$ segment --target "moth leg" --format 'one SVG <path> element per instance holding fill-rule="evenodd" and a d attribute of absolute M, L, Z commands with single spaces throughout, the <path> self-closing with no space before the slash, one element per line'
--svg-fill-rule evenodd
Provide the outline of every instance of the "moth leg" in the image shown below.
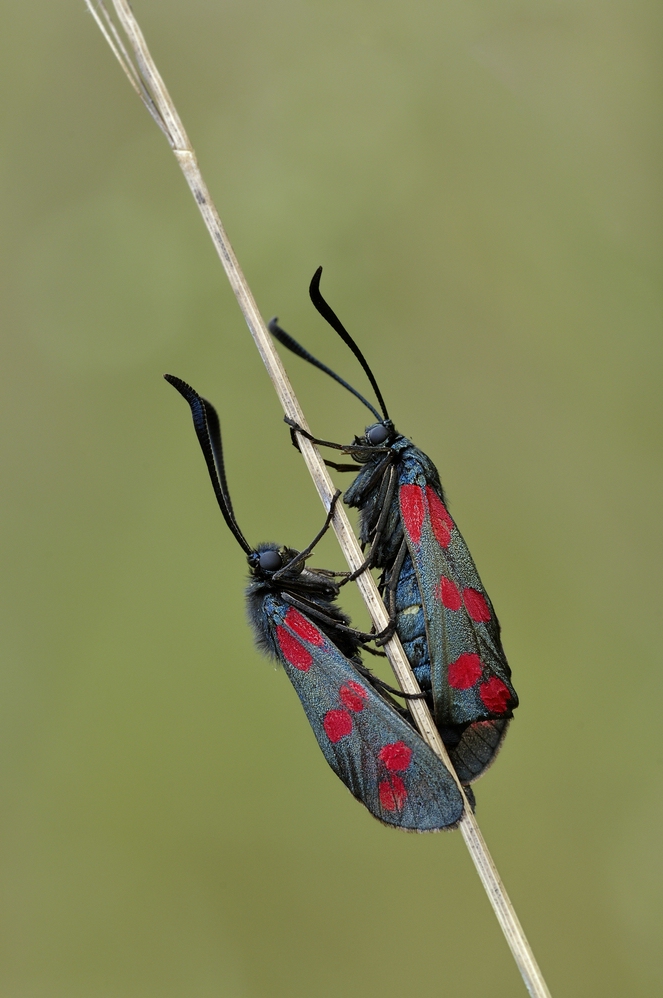
<path fill-rule="evenodd" d="M 386 628 L 374 635 L 372 637 L 373 642 L 379 647 L 387 643 L 393 636 L 396 630 L 396 620 L 392 617 Z"/>
<path fill-rule="evenodd" d="M 395 594 L 400 574 L 407 552 L 407 544 L 404 536 L 395 559 L 389 571 L 382 589 L 386 590 L 387 600 L 385 600 L 389 614 L 392 619 L 396 617 Z"/>
<path fill-rule="evenodd" d="M 334 630 L 347 634 L 357 639 L 362 645 L 367 642 L 385 642 L 393 635 L 395 624 L 390 623 L 382 632 L 364 632 L 340 623 L 334 618 L 326 614 L 307 602 L 301 600 L 286 592 L 281 592 L 280 596 L 286 602 L 310 616 L 327 623 L 332 626 Z"/>
<path fill-rule="evenodd" d="M 371 542 L 369 553 L 362 565 L 341 582 L 340 586 L 352 581 L 373 565 L 377 545 L 381 538 L 385 527 L 395 489 L 396 479 L 396 469 L 392 463 L 387 476 L 383 476 L 383 482 L 376 503 L 381 509 Z"/>
<path fill-rule="evenodd" d="M 343 586 L 349 582 L 357 579 L 363 572 L 372 567 L 373 555 L 373 550 L 371 549 L 368 556 L 360 566 L 358 569 L 350 573 L 342 573 L 347 576 L 339 584 L 339 586 Z"/>
<path fill-rule="evenodd" d="M 354 629 L 349 629 L 351 633 L 364 643 L 371 641 L 378 646 L 385 644 L 394 635 L 396 625 L 394 620 L 390 620 L 389 624 L 382 630 L 378 632 L 364 632 Z M 348 630 L 348 628 L 343 627 L 344 630 Z"/>
<path fill-rule="evenodd" d="M 324 460 L 325 465 L 340 472 L 357 472 L 362 469 L 362 465 L 356 464 L 340 464 L 328 460 Z"/>
<path fill-rule="evenodd" d="M 393 480 L 393 475 L 387 475 L 387 469 L 394 471 L 394 464 L 391 453 L 381 460 L 363 486 L 361 490 L 365 493 L 370 493 L 379 480 L 380 486 L 377 497 L 373 505 L 373 514 L 378 510 L 377 520 L 379 521 L 383 508 L 388 497 L 387 495 Z M 375 522 L 375 515 L 371 518 L 374 522 L 367 524 L 368 531 L 373 531 L 376 529 Z"/>
<path fill-rule="evenodd" d="M 371 445 L 351 444 L 341 444 L 320 439 L 315 437 L 307 431 L 302 428 L 297 422 L 289 417 L 285 416 L 284 421 L 290 428 L 291 440 L 296 449 L 300 450 L 296 437 L 297 432 L 307 439 L 318 446 L 322 446 L 327 447 L 345 452 L 354 456 L 355 454 L 363 455 L 369 458 L 378 453 L 383 453 L 387 455 L 391 455 L 391 448 Z"/>
<path fill-rule="evenodd" d="M 380 513 L 374 531 L 368 555 L 362 565 L 345 579 L 340 585 L 355 579 L 366 570 L 372 566 L 377 546 L 382 537 L 388 516 L 396 485 L 396 469 L 392 463 L 388 475 L 383 477 L 383 483 L 376 504 L 380 506 Z"/>
<path fill-rule="evenodd" d="M 422 693 L 412 694 L 407 693 L 400 689 L 391 686 L 381 679 L 373 674 L 369 669 L 364 666 L 356 665 L 357 671 L 367 679 L 373 686 L 390 694 L 407 700 L 418 699 L 424 699 L 426 694 Z"/>
<path fill-rule="evenodd" d="M 341 444 L 333 444 L 323 440 L 317 440 L 304 430 L 303 430 L 299 424 L 293 422 L 291 426 L 289 420 L 286 415 L 283 420 L 290 425 L 290 442 L 295 449 L 301 454 L 301 449 L 296 435 L 300 433 L 313 443 L 324 445 L 327 447 L 337 447 L 342 450 Z M 338 464 L 334 461 L 324 461 L 328 468 L 332 468 L 336 471 L 361 471 L 362 466 L 359 464 Z"/>
<path fill-rule="evenodd" d="M 291 439 L 295 447 L 299 450 L 299 445 L 296 439 L 296 434 L 298 433 L 311 442 L 319 446 L 323 446 L 342 451 L 346 449 L 344 445 L 316 438 L 309 432 L 303 429 L 298 423 L 287 416 L 284 416 L 284 421 L 290 428 Z"/>
<path fill-rule="evenodd" d="M 278 580 L 287 572 L 291 570 L 297 565 L 304 562 L 327 531 L 331 523 L 338 500 L 342 494 L 340 490 L 337 490 L 331 500 L 329 510 L 322 528 L 307 547 L 296 555 L 292 560 L 272 575 L 272 580 Z"/>
<path fill-rule="evenodd" d="M 297 439 L 295 428 L 291 427 L 289 429 L 291 441 L 292 446 L 301 453 L 299 442 Z"/>
<path fill-rule="evenodd" d="M 306 600 L 300 599 L 283 590 L 279 595 L 285 602 L 308 615 L 329 625 L 333 629 L 357 638 L 361 642 L 374 639 L 375 635 L 366 633 L 347 626 L 340 623 L 338 619 L 321 611 L 316 605 Z"/>
<path fill-rule="evenodd" d="M 386 658 L 387 657 L 385 652 L 379 651 L 368 646 L 368 644 L 362 645 L 362 650 L 374 656 Z"/>
<path fill-rule="evenodd" d="M 327 576 L 330 578 L 334 579 L 338 577 L 345 577 L 351 574 L 348 570 L 331 570 L 327 569 L 315 568 L 311 567 L 311 571 L 316 572 L 314 573 Z"/>

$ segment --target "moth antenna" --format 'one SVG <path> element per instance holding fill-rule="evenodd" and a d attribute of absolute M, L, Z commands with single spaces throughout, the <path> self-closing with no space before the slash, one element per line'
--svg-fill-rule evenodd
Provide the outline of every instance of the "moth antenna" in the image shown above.
<path fill-rule="evenodd" d="M 368 400 L 357 390 L 330 368 L 316 358 L 289 334 L 278 325 L 278 321 L 276 317 L 269 321 L 268 328 L 271 334 L 284 346 L 296 355 L 305 360 L 331 377 L 358 398 L 373 414 L 380 422 L 383 418 Z"/>
<path fill-rule="evenodd" d="M 321 294 L 319 285 L 323 267 L 320 266 L 316 271 L 310 283 L 309 292 L 311 300 L 317 310 L 340 336 L 357 358 L 369 380 L 377 398 L 385 420 L 390 419 L 381 393 L 376 380 L 367 362 L 358 346 L 342 324 L 340 320 Z"/>
<path fill-rule="evenodd" d="M 246 554 L 251 555 L 253 550 L 246 540 L 236 521 L 227 485 L 223 456 L 219 418 L 213 406 L 199 395 L 192 387 L 178 377 L 167 374 L 163 377 L 183 396 L 190 406 L 195 432 L 202 450 L 217 501 L 227 525 Z"/>
<path fill-rule="evenodd" d="M 237 523 L 227 483 L 223 454 L 219 416 L 214 406 L 203 397 L 199 397 L 204 409 L 215 466 L 224 500 L 235 524 Z"/>

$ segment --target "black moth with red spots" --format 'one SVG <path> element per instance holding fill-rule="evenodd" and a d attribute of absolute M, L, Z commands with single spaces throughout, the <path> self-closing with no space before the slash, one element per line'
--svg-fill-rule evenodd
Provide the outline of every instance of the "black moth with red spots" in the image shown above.
<path fill-rule="evenodd" d="M 463 814 L 464 801 L 452 775 L 416 731 L 388 695 L 386 688 L 362 666 L 358 649 L 371 636 L 351 629 L 347 616 L 334 604 L 340 590 L 332 572 L 306 569 L 305 560 L 330 523 L 331 513 L 314 541 L 302 552 L 268 543 L 252 549 L 236 522 L 226 483 L 218 417 L 213 407 L 182 380 L 169 375 L 165 377 L 190 404 L 196 433 L 204 455 L 217 500 L 227 524 L 247 556 L 251 574 L 246 597 L 248 613 L 258 646 L 281 663 L 296 692 L 328 764 L 351 792 L 379 820 L 392 827 L 421 832 L 455 827 Z"/>
<path fill-rule="evenodd" d="M 501 642 L 499 622 L 460 531 L 449 514 L 437 469 L 425 454 L 394 429 L 375 378 L 358 347 L 319 291 L 320 267 L 310 284 L 312 303 L 355 354 L 371 382 L 382 411 L 382 415 L 358 391 L 316 359 L 272 320 L 269 327 L 274 336 L 294 353 L 323 370 L 358 397 L 379 420 L 347 446 L 310 438 L 350 455 L 356 465 L 327 463 L 338 470 L 359 472 L 344 496 L 344 502 L 360 510 L 360 538 L 367 555 L 365 566 L 382 569 L 380 588 L 399 636 L 461 782 L 468 785 L 484 773 L 497 754 L 518 700 Z"/>

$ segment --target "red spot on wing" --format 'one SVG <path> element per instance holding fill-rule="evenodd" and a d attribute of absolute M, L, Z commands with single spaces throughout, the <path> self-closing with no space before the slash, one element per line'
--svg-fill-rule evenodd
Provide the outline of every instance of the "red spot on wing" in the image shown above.
<path fill-rule="evenodd" d="M 453 520 L 452 520 L 440 498 L 431 486 L 426 486 L 426 494 L 428 501 L 431 524 L 435 537 L 442 548 L 446 548 L 450 541 L 454 526 Z"/>
<path fill-rule="evenodd" d="M 332 743 L 336 743 L 342 738 L 351 734 L 353 727 L 353 723 L 351 715 L 345 710 L 329 710 L 324 718 L 323 724 L 326 734 Z"/>
<path fill-rule="evenodd" d="M 456 586 L 453 581 L 445 577 L 441 577 L 438 589 L 437 594 L 444 606 L 453 611 L 460 609 L 462 602 L 460 594 Z"/>
<path fill-rule="evenodd" d="M 341 687 L 339 693 L 339 697 L 344 706 L 355 712 L 359 712 L 364 709 L 365 704 L 364 702 L 368 697 L 368 693 L 358 682 L 350 681 Z"/>
<path fill-rule="evenodd" d="M 407 484 L 401 486 L 399 494 L 402 518 L 407 532 L 414 544 L 419 544 L 425 513 L 424 493 L 422 488 L 417 485 Z"/>
<path fill-rule="evenodd" d="M 359 683 L 353 680 L 349 680 L 347 685 L 351 688 L 364 699 L 368 699 L 369 694 L 365 687 Z"/>
<path fill-rule="evenodd" d="M 288 611 L 285 618 L 285 623 L 302 638 L 311 643 L 319 646 L 324 643 L 324 637 L 317 628 L 292 606 Z"/>
<path fill-rule="evenodd" d="M 388 780 L 381 781 L 379 785 L 379 794 L 380 802 L 383 808 L 388 811 L 402 810 L 408 795 L 403 781 L 399 777 L 391 775 Z"/>
<path fill-rule="evenodd" d="M 312 656 L 308 650 L 292 635 L 286 629 L 281 626 L 277 626 L 276 631 L 276 635 L 279 646 L 284 657 L 289 663 L 298 669 L 305 672 L 310 668 L 313 660 Z"/>
<path fill-rule="evenodd" d="M 409 767 L 412 756 L 412 751 L 402 740 L 397 742 L 385 745 L 378 753 L 378 757 L 385 765 L 388 770 L 392 772 L 397 771 L 404 771 Z"/>
<path fill-rule="evenodd" d="M 491 618 L 491 613 L 485 597 L 481 593 L 474 589 L 466 587 L 463 591 L 463 600 L 469 615 L 475 622 L 488 622 Z"/>
<path fill-rule="evenodd" d="M 479 694 L 481 699 L 485 705 L 492 713 L 501 714 L 505 712 L 511 696 L 509 689 L 498 677 L 493 676 L 479 687 Z"/>
<path fill-rule="evenodd" d="M 483 669 L 479 656 L 474 653 L 462 653 L 456 661 L 450 664 L 448 670 L 448 681 L 450 686 L 456 689 L 467 689 L 474 685 L 481 676 Z"/>

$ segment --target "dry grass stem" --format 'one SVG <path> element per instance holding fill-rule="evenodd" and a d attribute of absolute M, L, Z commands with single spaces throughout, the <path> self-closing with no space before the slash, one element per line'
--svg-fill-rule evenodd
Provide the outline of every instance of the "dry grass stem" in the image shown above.
<path fill-rule="evenodd" d="M 280 400 L 285 414 L 307 430 L 305 418 L 228 239 L 197 164 L 195 154 L 127 0 L 113 0 L 113 6 L 126 38 L 131 55 L 102 0 L 86 0 L 87 6 L 130 81 L 151 115 L 166 136 L 186 178 L 218 253 L 247 324 Z M 534 998 L 549 998 L 549 992 L 471 810 L 466 804 L 460 829 L 530 995 Z M 328 511 L 335 489 L 319 452 L 311 442 L 299 435 L 300 448 L 324 507 Z M 363 563 L 363 555 L 342 505 L 336 504 L 332 525 L 350 568 L 353 572 Z M 422 736 L 442 759 L 455 778 L 455 773 L 426 704 L 418 699 L 408 704 Z M 383 630 L 390 621 L 372 576 L 366 572 L 358 577 L 357 583 L 376 629 Z M 399 640 L 395 635 L 384 647 L 401 688 L 410 693 L 420 692 Z"/>

